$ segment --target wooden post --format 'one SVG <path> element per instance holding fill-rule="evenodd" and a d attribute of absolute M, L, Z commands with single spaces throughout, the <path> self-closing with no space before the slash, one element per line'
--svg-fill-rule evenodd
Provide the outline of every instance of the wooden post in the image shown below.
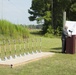
<path fill-rule="evenodd" d="M 42 39 L 40 37 L 40 53 L 41 51 L 41 43 Z"/>
<path fill-rule="evenodd" d="M 11 55 L 11 47 L 10 40 L 8 40 L 9 47 L 10 51 L 10 57 Z"/>
<path fill-rule="evenodd" d="M 26 42 L 25 41 L 27 40 L 23 39 L 24 43 L 24 53 L 25 51 L 25 46 Z"/>
<path fill-rule="evenodd" d="M 4 42 L 4 47 L 5 57 L 6 55 L 6 43 L 4 39 L 3 44 Z"/>
<path fill-rule="evenodd" d="M 22 42 L 21 44 L 21 39 L 19 39 L 20 49 L 20 54 L 21 52 L 21 46 Z"/>
<path fill-rule="evenodd" d="M 0 45 L 0 59 L 1 57 L 1 43 Z"/>
<path fill-rule="evenodd" d="M 15 53 L 16 55 L 16 42 L 17 41 L 13 40 L 14 41 L 14 45 Z"/>
<path fill-rule="evenodd" d="M 34 44 L 33 46 L 34 42 L 34 39 L 30 39 L 32 40 L 32 50 L 34 50 Z"/>

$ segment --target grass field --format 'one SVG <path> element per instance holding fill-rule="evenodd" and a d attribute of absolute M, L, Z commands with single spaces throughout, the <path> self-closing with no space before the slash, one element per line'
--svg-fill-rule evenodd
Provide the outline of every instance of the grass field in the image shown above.
<path fill-rule="evenodd" d="M 25 65 L 16 67 L 17 68 L 12 68 L 0 66 L 0 75 L 76 75 L 76 54 L 62 54 L 61 51 L 61 39 L 59 38 L 54 37 L 56 38 L 46 38 L 42 36 L 32 36 L 32 38 L 41 38 L 42 42 L 41 40 L 41 49 L 42 51 L 53 52 L 56 54 L 54 56 L 42 59 L 38 61 L 32 62 Z M 38 47 L 38 51 L 40 48 L 40 47 Z"/>

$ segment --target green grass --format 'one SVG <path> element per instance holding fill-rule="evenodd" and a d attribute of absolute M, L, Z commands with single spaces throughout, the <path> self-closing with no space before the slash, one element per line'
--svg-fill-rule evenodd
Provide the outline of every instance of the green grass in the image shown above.
<path fill-rule="evenodd" d="M 41 59 L 41 60 L 29 63 L 25 65 L 19 66 L 15 68 L 6 67 L 0 66 L 0 75 L 76 75 L 76 54 L 71 55 L 73 54 L 62 54 L 61 51 L 61 39 L 59 38 L 47 38 L 40 36 L 32 36 L 33 39 L 33 37 L 37 39 L 37 38 L 41 38 L 42 39 L 41 44 L 41 49 L 42 51 L 53 52 L 55 53 L 55 55 L 51 57 Z M 38 43 L 37 46 L 38 45 L 36 49 L 40 50 L 38 49 L 40 49 L 39 42 L 36 43 Z M 30 52 L 32 50 L 31 48 Z M 36 45 L 35 43 L 33 44 Z M 31 39 L 30 37 L 29 39 Z M 31 42 L 30 43 L 31 45 Z"/>

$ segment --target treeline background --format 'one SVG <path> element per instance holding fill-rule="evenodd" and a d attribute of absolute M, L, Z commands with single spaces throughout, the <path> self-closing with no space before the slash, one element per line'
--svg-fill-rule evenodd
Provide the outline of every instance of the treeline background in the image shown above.
<path fill-rule="evenodd" d="M 42 29 L 42 25 L 24 25 L 30 29 Z"/>

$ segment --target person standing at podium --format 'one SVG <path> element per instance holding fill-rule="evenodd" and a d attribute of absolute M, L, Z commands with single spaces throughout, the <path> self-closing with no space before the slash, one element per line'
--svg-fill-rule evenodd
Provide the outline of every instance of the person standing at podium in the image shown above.
<path fill-rule="evenodd" d="M 67 32 L 68 28 L 69 27 L 65 26 L 64 27 L 62 31 L 62 39 L 61 37 L 62 41 L 62 53 L 65 53 L 66 49 L 66 39 L 68 36 L 68 30 Z"/>

